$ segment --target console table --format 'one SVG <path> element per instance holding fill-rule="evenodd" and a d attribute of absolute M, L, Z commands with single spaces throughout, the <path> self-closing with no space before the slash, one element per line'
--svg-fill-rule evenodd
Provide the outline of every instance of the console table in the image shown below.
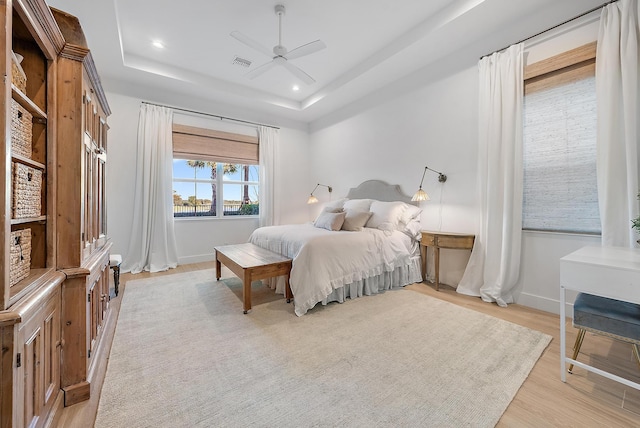
<path fill-rule="evenodd" d="M 560 332 L 561 380 L 566 383 L 566 364 L 570 363 L 636 389 L 640 389 L 640 384 L 580 362 L 566 356 L 566 290 L 571 290 L 637 304 L 640 304 L 640 249 L 636 249 L 616 247 L 584 247 L 560 259 Z"/>
<path fill-rule="evenodd" d="M 427 247 L 431 247 L 434 249 L 435 277 L 435 289 L 439 291 L 439 272 L 440 248 L 453 249 L 461 249 L 472 250 L 475 238 L 473 234 L 450 233 L 444 232 L 422 231 L 420 244 L 425 250 L 421 252 L 422 272 L 423 281 L 426 280 L 426 265 Z"/>

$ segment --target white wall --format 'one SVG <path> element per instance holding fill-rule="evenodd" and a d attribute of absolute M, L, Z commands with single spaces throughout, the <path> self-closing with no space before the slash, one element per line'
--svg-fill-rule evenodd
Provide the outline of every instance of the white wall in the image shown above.
<path fill-rule="evenodd" d="M 113 113 L 109 118 L 110 125 L 107 170 L 107 222 L 108 232 L 113 241 L 112 253 L 127 255 L 131 230 L 132 211 L 134 191 L 138 117 L 141 100 L 126 95 L 110 92 L 106 94 Z M 306 199 L 313 183 L 309 182 L 309 156 L 308 133 L 304 130 L 281 128 L 279 132 L 280 142 L 277 148 L 278 163 L 275 174 L 276 188 L 276 197 L 280 200 L 278 216 L 281 222 L 292 223 L 306 222 L 308 218 Z M 219 245 L 246 242 L 250 234 L 258 225 L 258 218 L 248 218 L 202 219 L 177 219 L 175 225 L 176 239 L 180 264 L 197 262 L 213 259 L 213 247 Z M 234 123 L 218 121 L 217 128 L 225 131 L 255 133 L 255 129 Z M 176 114 L 176 121 L 195 125 L 204 123 L 202 119 Z"/>
<path fill-rule="evenodd" d="M 319 181 L 331 183 L 337 196 L 344 196 L 349 188 L 369 179 L 379 179 L 392 184 L 398 184 L 406 194 L 411 195 L 417 191 L 425 166 L 443 172 L 448 178 L 445 184 L 438 183 L 438 174 L 428 171 L 422 186 L 432 200 L 420 204 L 423 209 L 421 220 L 423 229 L 474 233 L 478 226 L 476 189 L 477 125 L 477 72 L 475 67 L 463 71 L 337 123 L 313 132 L 311 136 L 311 146 L 314 170 Z M 441 250 L 441 282 L 456 285 L 463 273 L 469 255 L 467 251 Z"/>

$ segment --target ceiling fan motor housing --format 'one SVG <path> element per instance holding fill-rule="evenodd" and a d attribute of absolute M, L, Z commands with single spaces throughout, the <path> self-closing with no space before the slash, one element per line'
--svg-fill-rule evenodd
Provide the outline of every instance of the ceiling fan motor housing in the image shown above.
<path fill-rule="evenodd" d="M 285 47 L 281 45 L 276 45 L 273 49 L 274 54 L 277 56 L 282 56 L 286 55 L 288 51 L 287 51 L 286 47 Z"/>

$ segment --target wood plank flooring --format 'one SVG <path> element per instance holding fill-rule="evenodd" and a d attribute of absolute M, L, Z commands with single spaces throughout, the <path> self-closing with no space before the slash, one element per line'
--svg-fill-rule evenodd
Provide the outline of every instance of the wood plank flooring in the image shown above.
<path fill-rule="evenodd" d="M 478 298 L 461 295 L 442 283 L 437 293 L 431 285 L 419 283 L 406 288 L 549 334 L 553 339 L 497 425 L 499 427 L 640 427 L 640 392 L 579 368 L 574 369 L 574 375 L 568 375 L 566 384 L 560 381 L 559 316 L 514 304 L 506 308 L 483 302 Z M 578 359 L 640 382 L 640 369 L 634 360 L 630 346 L 604 337 L 587 333 Z M 94 423 L 100 395 L 92 389 L 92 395 L 90 400 L 65 408 L 56 426 L 61 427 L 91 427 Z M 155 274 L 143 273 L 135 275 L 121 274 L 120 295 L 110 301 L 115 321 L 119 312 L 121 299 L 126 290 L 126 281 L 203 269 L 215 269 L 215 262 L 179 266 L 176 270 Z M 575 339 L 575 331 L 569 319 L 567 326 L 567 343 L 572 346 Z M 109 349 L 115 327 L 114 321 L 108 327 L 105 338 Z M 100 364 L 108 364 L 108 354 L 104 353 Z M 223 272 L 223 277 L 231 276 L 230 271 Z"/>

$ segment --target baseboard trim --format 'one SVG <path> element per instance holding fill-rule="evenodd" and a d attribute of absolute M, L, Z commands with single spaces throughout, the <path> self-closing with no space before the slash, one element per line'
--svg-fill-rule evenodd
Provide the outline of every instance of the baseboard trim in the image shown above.
<path fill-rule="evenodd" d="M 189 264 L 200 263 L 204 262 L 215 261 L 215 256 L 213 250 L 211 253 L 181 257 L 177 260 L 179 264 Z"/>
<path fill-rule="evenodd" d="M 560 311 L 560 300 L 552 299 L 546 297 L 535 295 L 528 293 L 521 293 L 518 298 L 516 303 L 520 305 L 525 306 L 559 315 Z M 566 303 L 565 310 L 568 317 L 572 317 L 573 311 L 573 303 Z"/>

